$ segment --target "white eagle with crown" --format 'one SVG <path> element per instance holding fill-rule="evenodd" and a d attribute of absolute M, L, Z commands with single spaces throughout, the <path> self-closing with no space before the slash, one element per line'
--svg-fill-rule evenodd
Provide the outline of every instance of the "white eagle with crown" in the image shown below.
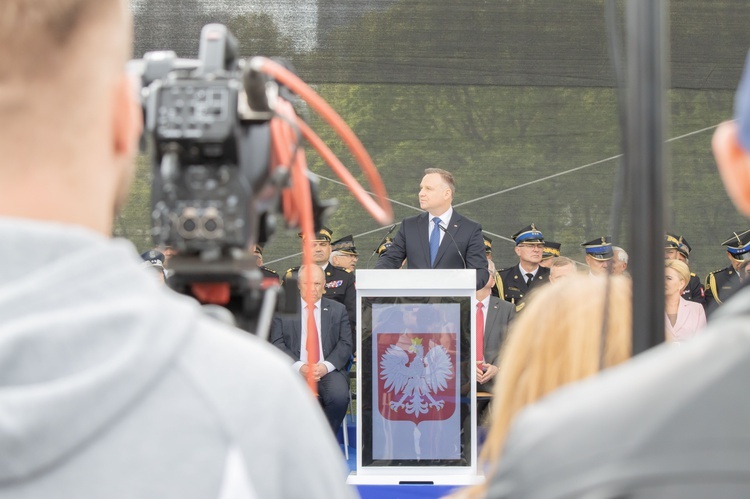
<path fill-rule="evenodd" d="M 403 394 L 399 400 L 390 402 L 390 407 L 394 412 L 403 407 L 407 414 L 413 414 L 416 418 L 428 413 L 430 406 L 441 410 L 445 403 L 441 400 L 435 400 L 434 395 L 448 387 L 448 381 L 453 378 L 453 364 L 449 355 L 445 348 L 430 341 L 430 349 L 425 356 L 421 338 L 413 338 L 407 351 L 395 345 L 390 345 L 381 358 L 380 363 L 381 372 L 380 377 L 384 382 L 384 387 L 387 392 L 393 392 L 396 396 Z M 408 352 L 416 354 L 410 363 Z"/>

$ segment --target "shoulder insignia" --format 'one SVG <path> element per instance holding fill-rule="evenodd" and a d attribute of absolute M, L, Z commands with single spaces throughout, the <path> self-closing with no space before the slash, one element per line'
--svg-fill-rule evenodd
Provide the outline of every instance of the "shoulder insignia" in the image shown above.
<path fill-rule="evenodd" d="M 517 311 L 515 312 L 519 312 L 525 307 L 526 303 L 525 302 L 516 306 L 515 310 Z"/>
<path fill-rule="evenodd" d="M 695 275 L 696 277 L 696 274 L 692 272 L 689 274 L 694 277 Z"/>
<path fill-rule="evenodd" d="M 278 273 L 274 270 L 264 266 L 262 267 L 260 267 L 264 270 L 270 272 L 274 274 L 276 274 Z"/>
<path fill-rule="evenodd" d="M 349 273 L 353 272 L 351 270 L 346 268 L 342 268 L 345 272 Z"/>

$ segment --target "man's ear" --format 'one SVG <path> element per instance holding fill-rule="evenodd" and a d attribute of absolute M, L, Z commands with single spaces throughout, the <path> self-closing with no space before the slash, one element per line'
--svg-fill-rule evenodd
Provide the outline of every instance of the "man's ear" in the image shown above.
<path fill-rule="evenodd" d="M 712 140 L 712 147 L 718 170 L 722 179 L 726 191 L 738 210 L 747 217 L 750 217 L 750 155 L 742 147 L 739 141 L 739 131 L 736 121 L 727 121 L 718 126 Z"/>
<path fill-rule="evenodd" d="M 117 157 L 130 159 L 136 155 L 140 136 L 142 131 L 143 123 L 142 109 L 135 93 L 135 86 L 129 75 L 123 74 L 116 82 L 114 88 L 113 131 L 113 152 Z"/>
<path fill-rule="evenodd" d="M 514 249 L 516 254 L 516 255 L 520 257 L 520 248 L 517 246 L 516 245 Z"/>

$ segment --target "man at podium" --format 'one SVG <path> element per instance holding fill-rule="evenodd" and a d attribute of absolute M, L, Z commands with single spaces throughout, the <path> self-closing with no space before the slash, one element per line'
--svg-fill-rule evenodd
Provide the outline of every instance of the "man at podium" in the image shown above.
<path fill-rule="evenodd" d="M 420 185 L 419 198 L 420 207 L 426 212 L 403 220 L 391 247 L 378 259 L 375 269 L 398 269 L 406 258 L 408 269 L 476 269 L 476 289 L 481 289 L 489 279 L 488 264 L 486 259 L 481 225 L 461 215 L 452 208 L 452 202 L 455 191 L 455 183 L 452 173 L 441 169 L 427 168 Z"/>

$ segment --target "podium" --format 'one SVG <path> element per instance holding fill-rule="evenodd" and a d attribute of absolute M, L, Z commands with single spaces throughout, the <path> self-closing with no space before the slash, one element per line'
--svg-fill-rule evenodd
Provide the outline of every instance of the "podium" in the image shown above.
<path fill-rule="evenodd" d="M 473 313 L 476 279 L 474 270 L 357 270 L 357 454 L 356 471 L 349 476 L 348 482 L 354 484 L 390 484 L 411 483 L 449 485 L 466 485 L 481 482 L 477 472 L 477 429 L 476 425 L 475 318 Z"/>

